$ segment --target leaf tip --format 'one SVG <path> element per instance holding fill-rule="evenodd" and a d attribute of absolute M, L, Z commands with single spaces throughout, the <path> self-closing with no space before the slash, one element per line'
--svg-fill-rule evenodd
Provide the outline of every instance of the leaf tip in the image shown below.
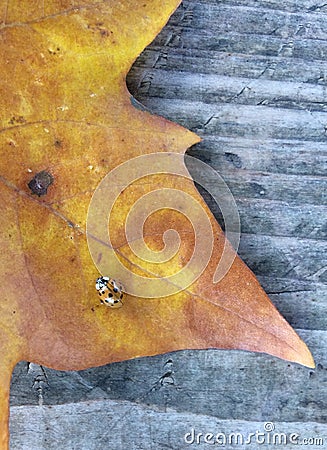
<path fill-rule="evenodd" d="M 306 344 L 302 341 L 303 343 L 303 350 L 301 356 L 297 362 L 298 362 L 304 366 L 314 369 L 316 367 L 314 359 L 311 353 Z"/>
<path fill-rule="evenodd" d="M 297 363 L 306 367 L 313 369 L 316 367 L 315 362 L 311 353 L 308 347 L 302 339 L 301 339 L 297 336 L 298 337 L 298 341 L 297 345 L 292 352 L 287 358 L 287 356 L 284 358 L 292 362 Z"/>

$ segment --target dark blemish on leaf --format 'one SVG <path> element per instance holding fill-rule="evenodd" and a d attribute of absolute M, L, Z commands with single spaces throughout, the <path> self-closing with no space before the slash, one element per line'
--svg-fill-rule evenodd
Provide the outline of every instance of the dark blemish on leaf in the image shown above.
<path fill-rule="evenodd" d="M 39 197 L 47 194 L 47 191 L 48 187 L 52 184 L 54 180 L 52 176 L 49 172 L 45 171 L 40 171 L 42 172 L 37 173 L 28 184 L 28 186 L 33 194 L 38 195 Z"/>
<path fill-rule="evenodd" d="M 50 48 L 49 47 L 48 51 L 50 55 L 57 55 L 58 51 L 59 53 L 61 49 L 59 48 L 61 47 L 57 47 L 55 50 Z"/>
<path fill-rule="evenodd" d="M 105 28 L 105 26 L 103 22 L 98 22 L 94 24 L 96 25 L 89 24 L 88 23 L 87 28 L 93 32 L 98 32 L 103 37 L 108 37 L 113 32 Z"/>
<path fill-rule="evenodd" d="M 22 124 L 26 123 L 26 119 L 22 116 L 14 116 L 9 120 L 9 124 L 14 125 L 18 124 Z"/>
<path fill-rule="evenodd" d="M 55 147 L 58 148 L 62 148 L 63 144 L 61 143 L 63 142 L 58 139 L 56 139 L 54 143 Z"/>
<path fill-rule="evenodd" d="M 109 35 L 109 34 L 108 30 L 103 29 L 103 30 L 100 31 L 101 36 L 104 37 L 108 37 Z"/>
<path fill-rule="evenodd" d="M 243 167 L 242 166 L 242 162 L 241 158 L 237 155 L 233 153 L 225 152 L 225 158 L 226 158 L 228 162 L 232 163 L 234 167 L 239 168 Z"/>

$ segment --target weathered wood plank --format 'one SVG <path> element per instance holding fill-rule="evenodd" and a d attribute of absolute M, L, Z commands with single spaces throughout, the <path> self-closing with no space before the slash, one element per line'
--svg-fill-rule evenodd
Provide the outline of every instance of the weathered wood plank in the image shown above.
<path fill-rule="evenodd" d="M 315 281 L 308 279 L 303 278 L 299 279 L 292 279 L 280 277 L 272 276 L 268 276 L 258 275 L 257 277 L 261 284 L 264 288 L 268 295 L 277 293 L 286 292 L 318 291 L 325 288 L 326 288 L 326 283 L 319 283 Z"/>
<path fill-rule="evenodd" d="M 168 26 L 164 30 L 155 41 L 156 45 L 165 47 L 169 42 L 169 46 L 194 48 L 199 50 L 222 51 L 229 53 L 238 53 L 254 55 L 285 56 L 292 58 L 301 58 L 309 61 L 314 60 L 325 60 L 327 52 L 327 41 L 316 39 L 307 39 L 300 37 L 294 38 L 294 36 L 278 37 L 251 33 L 247 34 L 232 32 L 234 31 L 217 33 L 213 29 L 205 30 L 195 30 L 187 28 Z M 240 14 L 239 21 L 244 18 Z"/>
<path fill-rule="evenodd" d="M 313 111 L 287 110 L 280 108 L 270 108 L 262 105 L 258 106 L 229 104 L 208 104 L 198 101 L 187 101 L 168 99 L 161 99 L 152 97 L 143 103 L 155 113 L 160 111 L 162 115 L 178 122 L 184 125 L 188 123 L 190 128 L 201 135 L 215 135 L 239 138 L 240 137 L 268 139 L 302 140 L 309 141 L 326 142 L 326 131 L 325 127 L 326 113 Z"/>
<path fill-rule="evenodd" d="M 317 0 L 282 0 L 284 1 L 276 0 L 260 0 L 260 2 L 257 0 L 215 0 L 216 3 L 224 5 L 229 5 L 237 7 L 254 7 L 260 9 L 269 9 L 273 11 L 283 11 L 284 13 L 305 12 L 314 12 L 317 14 L 322 14 L 327 13 L 327 6 L 324 2 L 320 2 Z M 204 0 L 200 3 L 206 8 L 213 4 L 212 0 Z M 194 3 L 194 1 L 189 0 L 184 2 L 187 6 Z"/>
<path fill-rule="evenodd" d="M 233 103 L 249 105 L 258 105 L 273 106 L 278 108 L 299 109 L 314 111 L 327 111 L 327 101 L 324 101 L 325 86 L 300 82 L 298 83 L 286 81 L 276 81 L 270 80 L 269 83 L 263 79 L 240 78 L 234 77 L 183 72 L 183 84 L 181 84 L 181 73 L 170 71 L 168 77 L 165 71 L 158 69 L 147 75 L 151 80 L 148 86 L 147 95 L 168 99 L 181 99 L 196 98 L 205 103 Z"/>
<path fill-rule="evenodd" d="M 276 80 L 293 83 L 307 83 L 323 85 L 327 85 L 326 68 L 326 61 L 310 61 L 310 66 L 305 59 L 293 59 L 281 56 L 251 55 L 193 49 L 188 49 L 187 47 L 175 48 L 157 46 L 153 42 L 137 60 L 131 70 L 127 79 L 130 89 L 134 92 L 142 93 L 142 83 L 153 73 L 152 69 L 163 69 L 167 71 L 167 78 L 170 71 L 176 71 L 206 74 L 213 74 L 220 76 L 243 78 L 250 78 L 254 84 L 258 78 L 268 80 Z"/>
<path fill-rule="evenodd" d="M 270 276 L 257 276 L 262 286 L 278 309 L 291 325 L 296 328 L 318 330 L 324 330 L 326 326 L 326 308 L 327 288 L 325 283 L 318 283 L 314 281 L 306 279 L 282 278 Z"/>
<path fill-rule="evenodd" d="M 278 202 L 270 200 L 251 198 L 253 199 L 238 198 L 236 202 L 241 222 L 241 232 L 247 234 L 277 236 L 299 238 L 318 240 L 325 240 L 327 232 L 326 227 L 326 222 L 327 208 L 324 206 L 304 205 L 302 204 L 293 206 L 285 202 Z M 203 191 L 203 196 L 206 202 L 224 230 L 224 221 L 221 213 L 217 205 L 210 196 Z"/>
<path fill-rule="evenodd" d="M 318 329 L 327 331 L 327 306 L 326 302 L 327 294 L 327 288 L 325 287 L 320 290 L 296 292 L 288 292 L 276 294 L 270 294 L 270 298 L 286 320 L 295 328 L 318 330 Z"/>
<path fill-rule="evenodd" d="M 18 407 L 12 408 L 12 429 L 11 442 L 12 448 L 23 450 L 50 450 L 65 449 L 96 450 L 100 448 L 114 450 L 128 449 L 133 450 L 162 450 L 166 449 L 179 450 L 190 448 L 192 443 L 199 449 L 206 449 L 211 442 L 203 440 L 206 433 L 211 433 L 216 436 L 219 432 L 222 440 L 226 434 L 227 444 L 222 447 L 226 449 L 234 449 L 236 444 L 240 448 L 244 448 L 245 442 L 251 440 L 250 433 L 262 432 L 258 445 L 253 435 L 251 448 L 257 445 L 264 449 L 272 448 L 273 442 L 280 443 L 283 449 L 288 450 L 294 448 L 291 433 L 299 435 L 299 443 L 306 439 L 312 439 L 310 449 L 314 450 L 322 448 L 321 442 L 326 442 L 327 436 L 327 426 L 313 422 L 309 422 L 304 426 L 300 423 L 277 422 L 273 423 L 251 422 L 236 420 L 228 421 L 218 420 L 209 416 L 177 412 L 173 410 L 167 411 L 140 405 L 136 403 L 111 401 L 106 401 L 61 405 L 53 407 Z M 203 432 L 202 436 L 194 439 L 192 429 L 197 434 Z M 271 433 L 265 431 L 270 427 L 274 428 Z M 215 439 L 211 436 L 212 444 Z M 267 442 L 261 446 L 260 442 Z M 233 433 L 239 433 L 238 437 Z"/>
<path fill-rule="evenodd" d="M 179 14 L 175 14 L 170 22 L 170 26 L 182 26 L 185 28 L 192 28 L 192 31 L 210 31 L 214 29 L 217 35 L 228 32 L 244 34 L 256 34 L 261 36 L 278 37 L 283 38 L 293 36 L 296 38 L 301 38 L 319 40 L 327 40 L 327 31 L 325 25 L 325 16 L 320 14 L 316 14 L 307 10 L 299 10 L 290 14 L 285 14 L 285 11 L 266 8 L 262 3 L 259 8 L 257 4 L 249 5 L 240 2 L 238 5 L 228 4 L 230 2 L 207 2 L 205 9 L 202 4 L 194 0 L 189 0 L 184 2 L 184 8 L 179 10 Z"/>
<path fill-rule="evenodd" d="M 317 370 L 312 370 L 265 355 L 250 352 L 213 350 L 196 351 L 192 350 L 176 352 L 170 354 L 132 360 L 77 372 L 63 372 L 46 369 L 48 384 L 43 383 L 43 398 L 44 404 L 66 403 L 107 398 L 127 400 L 199 413 L 203 413 L 226 419 L 238 418 L 243 419 L 246 410 L 248 420 L 281 420 L 305 422 L 311 420 L 324 423 L 327 419 L 326 412 L 326 380 L 327 360 L 326 331 L 308 330 L 297 330 L 301 337 L 310 345 L 317 364 Z M 35 378 L 40 379 L 42 371 L 34 369 L 26 376 L 26 365 L 22 363 L 16 367 L 16 374 L 21 378 L 21 385 L 14 384 L 12 390 L 12 405 L 27 404 L 38 404 L 37 392 L 30 390 Z M 270 404 L 267 404 L 267 389 L 271 388 Z M 237 398 L 243 400 L 233 402 Z M 25 390 L 25 397 L 21 396 Z"/>
<path fill-rule="evenodd" d="M 259 275 L 288 277 L 291 278 L 308 279 L 317 282 L 326 283 L 327 271 L 327 242 L 302 239 L 284 238 L 286 237 L 264 236 L 260 235 L 256 236 L 243 234 L 240 243 L 239 252 L 241 256 L 254 272 Z"/>
<path fill-rule="evenodd" d="M 326 196 L 327 190 L 327 181 L 326 177 L 298 176 L 278 174 L 271 174 L 263 172 L 247 171 L 246 170 L 238 171 L 228 171 L 220 172 L 232 193 L 237 199 L 244 198 L 266 199 L 288 203 L 290 206 L 306 204 L 311 205 L 327 205 L 327 200 Z M 207 184 L 211 191 L 215 192 L 215 186 L 219 186 L 219 179 L 208 174 Z"/>
<path fill-rule="evenodd" d="M 216 170 L 222 173 L 237 169 L 251 170 L 255 172 L 266 172 L 279 174 L 325 176 L 327 172 L 327 146 L 325 142 L 296 141 L 296 140 L 287 141 L 286 139 L 256 139 L 216 136 L 205 136 L 203 141 L 190 149 L 187 153 L 192 156 L 197 157 L 206 162 Z"/>

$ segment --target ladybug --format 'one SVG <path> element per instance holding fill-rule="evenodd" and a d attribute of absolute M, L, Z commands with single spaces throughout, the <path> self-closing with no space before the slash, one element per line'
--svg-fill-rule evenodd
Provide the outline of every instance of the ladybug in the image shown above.
<path fill-rule="evenodd" d="M 100 302 L 111 308 L 119 308 L 123 305 L 122 300 L 124 296 L 123 289 L 122 285 L 110 277 L 102 276 L 97 278 L 95 286 L 98 293 L 100 297 Z"/>

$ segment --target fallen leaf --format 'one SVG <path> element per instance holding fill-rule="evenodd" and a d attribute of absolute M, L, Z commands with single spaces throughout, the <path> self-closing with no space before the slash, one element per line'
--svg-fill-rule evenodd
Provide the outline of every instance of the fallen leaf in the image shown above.
<path fill-rule="evenodd" d="M 224 235 L 189 178 L 181 157 L 187 148 L 200 140 L 196 135 L 175 124 L 137 108 L 126 87 L 125 78 L 134 60 L 161 29 L 180 2 L 179 0 L 113 1 L 56 0 L 37 2 L 11 0 L 3 3 L 0 35 L 1 69 L 0 93 L 1 127 L 0 191 L 1 201 L 1 251 L 0 422 L 0 449 L 8 447 L 8 402 L 11 373 L 18 361 L 26 360 L 57 369 L 76 370 L 131 358 L 183 349 L 224 348 L 263 352 L 311 367 L 315 365 L 309 350 L 275 309 L 252 273 L 237 256 L 228 272 L 217 284 L 213 280 L 225 243 Z M 93 193 L 109 171 L 142 155 L 149 155 L 145 168 L 157 172 L 138 179 L 129 165 L 123 174 L 136 180 L 121 191 L 110 216 L 111 243 L 118 263 L 108 267 L 108 277 L 119 271 L 119 261 L 133 274 L 127 281 L 123 308 L 110 309 L 100 303 L 94 282 L 100 275 L 97 265 L 110 246 L 90 232 L 90 240 L 95 242 L 98 261 L 92 260 L 86 235 L 88 210 Z M 157 188 L 165 193 L 166 188 L 171 191 L 167 198 L 180 202 L 176 211 L 148 201 L 156 211 L 147 218 L 140 218 L 144 240 L 136 233 L 134 243 L 145 256 L 148 250 L 155 258 L 146 263 L 131 251 L 132 240 L 126 237 L 124 223 L 133 204 Z M 164 278 L 181 269 L 191 259 L 196 236 L 188 215 L 196 219 L 197 204 L 201 206 L 207 219 L 199 222 L 200 241 L 205 238 L 208 222 L 213 230 L 213 249 L 206 266 L 197 280 L 190 284 L 196 264 L 174 284 Z M 172 155 L 173 169 L 185 173 L 186 178 L 160 172 L 152 153 Z M 159 286 L 177 286 L 177 293 L 159 297 L 151 289 L 153 278 L 164 282 Z M 166 254 L 171 234 L 164 234 L 171 228 L 180 233 L 181 241 L 176 254 Z M 191 204 L 176 192 L 183 192 L 197 202 Z M 117 178 L 112 185 L 113 192 L 124 181 Z M 228 254 L 235 255 L 227 243 Z M 144 295 L 130 295 L 143 291 Z"/>

